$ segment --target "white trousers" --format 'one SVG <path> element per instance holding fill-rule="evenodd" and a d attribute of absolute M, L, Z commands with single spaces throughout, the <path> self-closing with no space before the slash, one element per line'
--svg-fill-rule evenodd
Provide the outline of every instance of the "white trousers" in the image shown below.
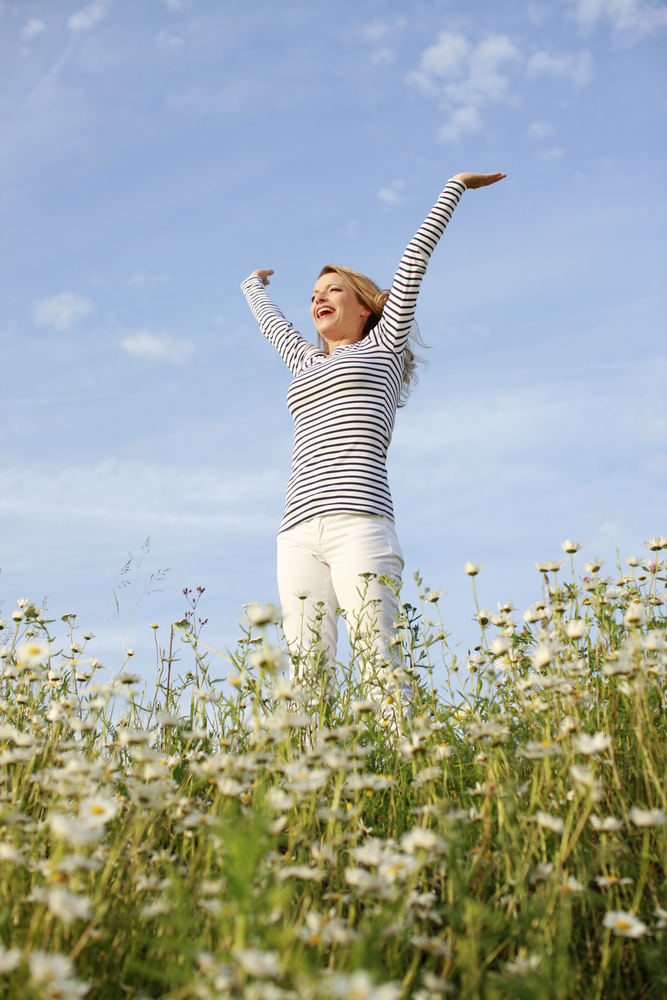
<path fill-rule="evenodd" d="M 390 641 L 396 634 L 395 622 L 399 609 L 398 601 L 389 587 L 378 582 L 377 577 L 384 573 L 398 582 L 401 578 L 404 562 L 393 521 L 386 516 L 342 513 L 312 518 L 278 535 L 278 580 L 285 636 L 292 653 L 305 653 L 313 647 L 313 623 L 320 618 L 315 645 L 325 652 L 329 665 L 335 659 L 338 634 L 336 608 L 343 608 L 352 646 L 364 650 L 364 662 L 376 660 L 387 661 L 391 660 Z M 359 574 L 375 574 L 368 581 Z"/>

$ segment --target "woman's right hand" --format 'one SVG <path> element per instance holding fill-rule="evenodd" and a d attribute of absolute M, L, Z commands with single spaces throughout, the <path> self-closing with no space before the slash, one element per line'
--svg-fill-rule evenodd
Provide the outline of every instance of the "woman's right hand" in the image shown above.
<path fill-rule="evenodd" d="M 256 276 L 260 277 L 262 281 L 264 286 L 270 285 L 269 277 L 267 276 L 275 274 L 273 269 L 261 269 L 253 272 L 250 277 Z"/>

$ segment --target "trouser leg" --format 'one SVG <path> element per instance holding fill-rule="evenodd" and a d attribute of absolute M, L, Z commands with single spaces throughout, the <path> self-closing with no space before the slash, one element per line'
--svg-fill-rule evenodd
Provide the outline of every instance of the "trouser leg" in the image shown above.
<path fill-rule="evenodd" d="M 393 521 L 385 517 L 342 514 L 322 518 L 322 550 L 331 568 L 331 576 L 339 604 L 344 609 L 352 646 L 356 647 L 363 680 L 371 697 L 378 698 L 382 687 L 390 686 L 388 665 L 392 659 L 391 641 L 396 635 L 395 621 L 399 613 L 399 603 L 391 588 L 378 582 L 378 577 L 384 574 L 399 582 L 401 578 L 404 562 Z M 360 574 L 372 574 L 366 579 Z"/>
<path fill-rule="evenodd" d="M 293 681 L 299 672 L 303 681 L 311 671 L 313 660 L 323 660 L 327 666 L 332 666 L 336 653 L 338 631 L 335 611 L 338 601 L 332 580 L 330 568 L 320 557 L 318 523 L 321 519 L 312 519 L 278 535 L 277 552 L 278 583 L 283 617 L 283 627 L 287 643 L 293 656 L 290 674 Z"/>

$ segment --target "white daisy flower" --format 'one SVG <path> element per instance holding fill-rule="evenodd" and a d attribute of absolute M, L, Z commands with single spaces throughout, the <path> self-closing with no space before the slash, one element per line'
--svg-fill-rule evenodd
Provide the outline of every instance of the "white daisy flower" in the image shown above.
<path fill-rule="evenodd" d="M 0 975 L 4 975 L 13 971 L 21 961 L 22 954 L 21 949 L 15 948 L 7 949 L 4 945 L 0 944 Z"/>
<path fill-rule="evenodd" d="M 47 662 L 49 658 L 49 642 L 37 640 L 33 640 L 23 644 L 17 648 L 16 653 L 18 662 L 21 667 L 33 667 Z"/>
<path fill-rule="evenodd" d="M 603 925 L 609 928 L 617 935 L 636 939 L 644 935 L 648 929 L 646 924 L 645 924 L 635 916 L 625 911 L 609 911 L 603 919 Z"/>
<path fill-rule="evenodd" d="M 89 918 L 92 911 L 91 900 L 86 897 L 73 894 L 62 888 L 56 887 L 49 891 L 46 899 L 49 910 L 68 927 L 74 920 Z"/>
<path fill-rule="evenodd" d="M 258 949 L 236 949 L 233 954 L 237 962 L 247 974 L 255 977 L 276 978 L 280 975 L 280 966 L 275 952 L 265 952 Z"/>
<path fill-rule="evenodd" d="M 573 739 L 573 746 L 576 752 L 580 753 L 587 756 L 594 755 L 603 752 L 611 746 L 612 742 L 612 738 L 602 732 L 598 732 L 593 735 L 583 733 Z"/>
<path fill-rule="evenodd" d="M 81 801 L 79 807 L 79 817 L 90 827 L 96 827 L 103 826 L 114 819 L 120 810 L 121 804 L 117 799 L 102 795 L 85 798 Z"/>
<path fill-rule="evenodd" d="M 564 821 L 560 818 L 539 810 L 536 815 L 535 818 L 539 826 L 548 829 L 557 834 L 562 834 L 565 826 Z"/>
<path fill-rule="evenodd" d="M 628 812 L 628 817 L 636 826 L 643 827 L 655 827 L 667 823 L 667 813 L 660 809 L 645 810 L 635 807 Z"/>

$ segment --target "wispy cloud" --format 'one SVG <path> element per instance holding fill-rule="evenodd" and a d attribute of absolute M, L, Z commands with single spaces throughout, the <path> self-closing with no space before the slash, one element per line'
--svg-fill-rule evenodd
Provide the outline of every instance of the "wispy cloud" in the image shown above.
<path fill-rule="evenodd" d="M 667 5 L 652 3 L 645 0 L 568 0 L 573 9 L 572 15 L 584 29 L 591 30 L 601 22 L 609 24 L 615 34 L 632 43 L 641 37 L 667 27 Z"/>
<path fill-rule="evenodd" d="M 565 154 L 563 149 L 559 147 L 554 147 L 543 152 L 539 155 L 539 159 L 543 162 L 552 162 L 562 158 Z"/>
<path fill-rule="evenodd" d="M 46 26 L 44 22 L 35 18 L 31 18 L 22 29 L 20 33 L 21 40 L 25 42 L 30 42 L 45 30 Z"/>
<path fill-rule="evenodd" d="M 88 30 L 106 16 L 110 4 L 110 0 L 95 0 L 78 11 L 71 15 L 68 21 L 68 27 L 71 32 L 78 32 Z"/>
<path fill-rule="evenodd" d="M 405 187 L 404 181 L 396 180 L 389 185 L 383 188 L 378 191 L 378 198 L 384 203 L 385 207 L 389 208 L 399 204 L 402 200 L 402 193 Z"/>
<path fill-rule="evenodd" d="M 374 65 L 388 65 L 394 62 L 396 57 L 395 51 L 391 46 L 392 37 L 406 26 L 408 20 L 404 17 L 400 17 L 391 23 L 377 22 L 361 27 L 361 35 L 372 44 L 373 48 L 370 54 L 370 62 Z"/>
<path fill-rule="evenodd" d="M 665 461 L 665 424 L 667 413 L 661 379 L 666 367 L 660 363 L 651 374 L 651 366 L 644 362 L 609 365 L 597 382 L 581 373 L 574 379 L 571 373 L 546 374 L 542 377 L 508 376 L 502 387 L 494 386 L 492 376 L 483 378 L 484 388 L 472 402 L 466 390 L 452 391 L 447 399 L 416 397 L 403 413 L 392 443 L 396 482 L 407 482 L 415 463 L 430 469 L 429 480 L 421 494 L 425 506 L 442 504 L 443 491 L 449 490 L 460 515 L 486 482 L 486 501 L 492 493 L 499 517 L 501 505 L 507 504 L 508 512 L 522 488 L 534 498 L 546 496 L 557 482 L 558 488 L 549 501 L 551 509 L 588 511 L 593 519 L 599 510 L 636 512 L 636 500 L 646 489 L 645 476 L 657 487 Z M 586 441 L 577 435 L 577 429 L 591 421 L 605 427 L 606 441 Z M 617 405 L 618 397 L 642 395 L 643 404 L 630 420 Z M 510 451 L 493 454 L 489 446 L 489 433 L 497 440 L 511 442 Z M 524 524 L 522 530 L 536 532 L 539 514 L 532 525 Z M 481 463 L 470 462 L 470 455 L 485 455 Z M 648 501 L 644 506 L 659 510 L 658 505 Z M 619 467 L 627 471 L 619 479 Z"/>
<path fill-rule="evenodd" d="M 37 302 L 33 308 L 33 319 L 36 326 L 43 327 L 51 327 L 56 330 L 64 330 L 69 328 L 82 318 L 92 312 L 93 306 L 87 298 L 68 292 L 64 292 L 58 295 Z"/>
<path fill-rule="evenodd" d="M 570 53 L 555 56 L 543 51 L 537 52 L 528 59 L 526 71 L 528 77 L 549 76 L 568 81 L 576 87 L 584 86 L 591 80 L 593 73 L 593 59 L 591 54 L 587 49 L 576 54 Z"/>
<path fill-rule="evenodd" d="M 467 105 L 456 109 L 450 115 L 448 123 L 441 128 L 439 132 L 439 136 L 443 141 L 452 142 L 457 142 L 463 135 L 475 133 L 481 130 L 483 123 L 482 117 L 477 108 L 471 105 Z"/>
<path fill-rule="evenodd" d="M 237 113 L 245 109 L 249 109 L 256 105 L 258 101 L 266 98 L 269 88 L 266 79 L 240 77 L 220 87 L 211 89 L 200 85 L 189 85 L 182 89 L 173 91 L 166 96 L 165 105 L 168 111 L 196 117 L 214 114 Z"/>
<path fill-rule="evenodd" d="M 184 38 L 165 29 L 161 29 L 155 37 L 155 42 L 161 50 L 174 54 L 181 52 L 185 44 Z"/>
<path fill-rule="evenodd" d="M 157 361 L 164 361 L 175 364 L 185 361 L 194 350 L 194 346 L 190 342 L 172 338 L 163 330 L 157 335 L 143 331 L 139 331 L 125 337 L 121 342 L 121 348 L 132 356 Z"/>
<path fill-rule="evenodd" d="M 2 471 L 5 487 L 0 492 L 0 511 L 5 515 L 36 516 L 50 523 L 79 523 L 83 520 L 108 524 L 147 523 L 151 525 L 178 525 L 197 533 L 222 536 L 226 533 L 273 534 L 276 526 L 276 514 L 269 499 L 280 494 L 280 477 L 272 468 L 249 473 L 203 465 L 165 464 L 142 461 L 119 462 L 113 458 L 99 463 L 83 463 L 56 468 L 49 464 L 19 465 Z M 124 527 L 117 533 L 123 537 L 128 533 Z M 78 484 L 73 492 L 72 483 Z"/>
<path fill-rule="evenodd" d="M 170 283 L 171 279 L 169 275 L 158 273 L 155 274 L 143 272 L 139 272 L 128 278 L 128 283 L 137 286 L 144 287 L 148 287 L 156 285 L 166 285 Z"/>
<path fill-rule="evenodd" d="M 553 132 L 553 127 L 549 122 L 543 121 L 532 122 L 527 131 L 529 136 L 529 137 L 537 139 L 543 138 L 549 135 Z"/>

